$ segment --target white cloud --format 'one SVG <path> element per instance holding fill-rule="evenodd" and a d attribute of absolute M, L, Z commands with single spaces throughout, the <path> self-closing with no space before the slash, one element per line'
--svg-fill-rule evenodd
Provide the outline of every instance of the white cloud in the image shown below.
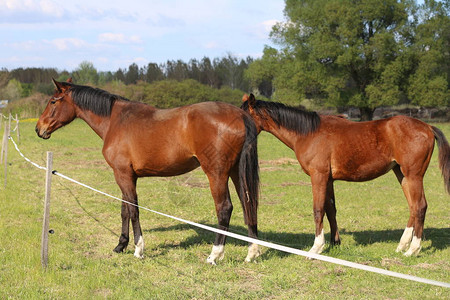
<path fill-rule="evenodd" d="M 277 20 L 271 19 L 273 20 L 267 20 L 262 22 L 261 24 L 264 29 L 266 33 L 270 33 L 272 29 L 273 26 L 280 22 L 281 21 Z"/>
<path fill-rule="evenodd" d="M 218 42 L 214 41 L 209 41 L 211 42 L 208 42 L 204 44 L 204 48 L 209 49 L 215 49 L 220 48 L 220 46 Z"/>
<path fill-rule="evenodd" d="M 69 50 L 75 48 L 83 48 L 88 46 L 87 42 L 81 39 L 75 38 L 58 38 L 46 42 L 57 49 L 61 51 Z"/>
<path fill-rule="evenodd" d="M 128 43 L 136 43 L 134 44 L 142 43 L 142 40 L 139 36 L 135 35 L 128 36 L 124 34 L 120 33 L 103 33 L 98 35 L 98 40 L 101 42 L 106 42 L 106 43 L 110 42 L 121 43 L 123 44 Z"/>
<path fill-rule="evenodd" d="M 65 13 L 65 9 L 52 0 L 42 0 L 38 1 L 34 0 L 0 0 L 0 23 L 27 23 L 50 22 L 61 18 Z"/>

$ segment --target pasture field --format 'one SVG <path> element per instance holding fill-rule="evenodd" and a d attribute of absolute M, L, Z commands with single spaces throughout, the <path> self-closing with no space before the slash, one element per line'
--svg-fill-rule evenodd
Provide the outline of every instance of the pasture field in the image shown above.
<path fill-rule="evenodd" d="M 224 259 L 215 266 L 205 264 L 214 240 L 214 234 L 143 210 L 140 214 L 146 249 L 142 260 L 135 258 L 133 243 L 123 255 L 111 251 L 117 244 L 121 226 L 120 203 L 53 175 L 50 227 L 55 232 L 49 237 L 49 267 L 45 272 L 39 263 L 44 192 L 44 171 L 36 169 L 20 157 L 10 141 L 8 156 L 8 186 L 3 188 L 3 167 L 0 176 L 0 299 L 277 299 L 450 299 L 450 289 L 428 285 L 366 272 L 264 248 L 256 263 L 244 263 L 248 244 L 228 237 Z M 422 250 L 418 257 L 405 257 L 395 251 L 409 215 L 408 206 L 393 172 L 372 181 L 361 183 L 335 182 L 338 224 L 343 245 L 334 248 L 326 247 L 323 254 L 384 269 L 450 283 L 450 196 L 446 194 L 437 161 L 436 148 L 425 178 L 425 191 L 428 203 Z M 311 187 L 309 177 L 302 172 L 292 151 L 268 133 L 262 133 L 258 140 L 261 175 L 261 195 L 258 220 L 260 239 L 308 251 L 314 240 Z M 54 151 L 53 168 L 63 174 L 111 194 L 120 197 L 120 191 L 101 153 L 102 142 L 84 122 L 77 120 L 45 141 L 38 138 L 34 131 L 35 122 L 22 122 L 20 148 L 31 160 L 45 167 L 46 151 Z M 213 227 L 218 224 L 206 177 L 200 168 L 186 175 L 170 178 L 143 178 L 138 181 L 139 205 Z M 234 210 L 230 231 L 246 235 L 241 206 L 230 182 Z M 450 124 L 437 124 L 444 132 L 450 140 Z M 327 243 L 329 239 L 329 226 L 326 220 L 325 229 Z"/>

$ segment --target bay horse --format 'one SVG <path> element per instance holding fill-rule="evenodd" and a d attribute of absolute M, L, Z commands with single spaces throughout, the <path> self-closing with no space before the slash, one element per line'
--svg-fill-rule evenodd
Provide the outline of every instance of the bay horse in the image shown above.
<path fill-rule="evenodd" d="M 257 238 L 257 210 L 259 187 L 259 169 L 257 157 L 257 132 L 255 124 L 249 115 L 234 105 L 218 102 L 206 102 L 170 109 L 159 109 L 143 103 L 133 102 L 121 97 L 96 88 L 73 84 L 70 78 L 67 82 L 58 82 L 53 79 L 55 91 L 38 121 L 35 129 L 38 136 L 47 140 L 55 130 L 70 123 L 76 118 L 84 120 L 103 141 L 102 153 L 106 161 L 113 170 L 116 181 L 121 190 L 123 200 L 138 205 L 136 185 L 138 178 L 152 176 L 174 176 L 186 173 L 200 166 L 208 178 L 220 229 L 228 230 L 233 207 L 227 182 L 231 176 L 243 208 L 245 222 L 248 226 L 248 235 Z M 134 256 L 142 259 L 144 251 L 144 242 L 140 224 L 138 207 L 122 202 L 121 212 L 122 229 L 118 244 L 114 251 L 118 253 L 125 250 L 129 242 L 129 225 L 131 220 L 134 236 L 135 249 Z M 217 233 L 212 251 L 206 261 L 211 264 L 216 264 L 216 259 L 223 259 L 226 236 Z M 257 244 L 250 244 L 246 261 L 250 261 L 260 254 Z"/>
<path fill-rule="evenodd" d="M 421 248 L 421 242 L 427 205 L 424 192 L 423 178 L 432 156 L 435 140 L 439 148 L 439 162 L 447 192 L 450 194 L 450 146 L 442 131 L 419 120 L 404 116 L 397 116 L 386 119 L 364 122 L 353 122 L 337 116 L 321 115 L 278 103 L 256 100 L 253 94 L 244 96 L 241 108 L 252 116 L 256 123 L 259 132 L 263 130 L 270 132 L 295 152 L 297 159 L 305 173 L 311 177 L 313 200 L 313 209 L 315 225 L 315 240 L 310 252 L 320 254 L 325 246 L 323 227 L 323 218 L 325 212 L 330 223 L 331 237 L 331 245 L 341 244 L 337 225 L 335 199 L 333 184 L 334 180 L 341 180 L 358 182 L 371 180 L 393 170 L 402 188 L 409 206 L 410 216 L 397 248 L 397 252 L 405 251 L 406 256 L 417 255 Z"/>

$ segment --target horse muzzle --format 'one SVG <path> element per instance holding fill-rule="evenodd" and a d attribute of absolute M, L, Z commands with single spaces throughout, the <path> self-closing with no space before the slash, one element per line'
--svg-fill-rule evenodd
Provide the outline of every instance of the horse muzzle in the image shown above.
<path fill-rule="evenodd" d="M 38 127 L 37 125 L 35 129 L 35 130 L 37 134 L 40 138 L 47 139 L 49 139 L 51 136 L 51 132 L 50 134 L 47 130 L 43 130 L 39 128 Z"/>

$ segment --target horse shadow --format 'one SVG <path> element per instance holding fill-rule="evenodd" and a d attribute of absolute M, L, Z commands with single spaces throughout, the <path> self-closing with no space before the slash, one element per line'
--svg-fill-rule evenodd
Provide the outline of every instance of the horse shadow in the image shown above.
<path fill-rule="evenodd" d="M 179 243 L 166 243 L 158 245 L 160 255 L 165 254 L 170 248 L 179 247 L 186 249 L 194 245 L 205 244 L 212 244 L 216 234 L 194 226 L 186 224 L 178 224 L 170 226 L 148 229 L 143 231 L 148 233 L 155 232 L 164 232 L 186 230 L 194 230 L 196 234 L 189 237 Z M 313 233 L 290 233 L 275 231 L 258 231 L 259 239 L 281 245 L 293 248 L 308 251 L 312 245 L 315 237 Z M 399 242 L 404 229 L 392 230 L 379 230 L 347 231 L 344 227 L 339 230 L 342 239 L 345 244 L 345 238 L 352 235 L 357 245 L 365 246 L 382 242 Z M 424 247 L 421 251 L 433 251 L 446 249 L 449 245 L 450 237 L 450 228 L 424 228 L 423 241 L 430 240 L 431 246 Z M 119 233 L 103 224 L 103 222 L 85 208 L 80 201 L 72 192 L 72 191 L 63 185 L 72 195 L 77 203 L 85 213 L 102 227 L 108 231 L 114 236 L 119 237 Z M 230 231 L 247 237 L 247 229 L 242 226 L 230 225 Z M 268 249 L 262 256 L 275 255 L 281 257 L 287 256 L 291 254 L 276 250 Z M 231 238 L 227 238 L 227 244 L 246 246 L 247 242 Z M 203 223 L 204 225 L 216 228 L 217 224 L 209 224 Z M 325 236 L 326 241 L 330 241 L 330 235 L 328 232 Z M 324 254 L 328 253 L 331 247 L 327 247 L 324 251 Z"/>
<path fill-rule="evenodd" d="M 177 243 L 165 243 L 157 246 L 161 254 L 165 253 L 170 249 L 176 247 L 186 249 L 192 246 L 203 244 L 212 244 L 216 234 L 187 224 L 178 224 L 165 227 L 160 227 L 144 230 L 144 233 L 164 232 L 186 230 L 193 230 L 197 233 Z M 352 236 L 357 245 L 366 246 L 377 243 L 389 242 L 398 243 L 403 232 L 403 229 L 393 230 L 376 230 L 348 231 L 344 228 L 340 230 L 341 239 L 345 245 L 345 239 Z M 272 231 L 259 231 L 258 234 L 261 240 L 301 250 L 308 251 L 312 246 L 315 236 L 313 233 L 291 233 Z M 424 247 L 421 251 L 433 251 L 446 249 L 449 245 L 450 235 L 450 228 L 424 228 L 423 241 L 430 240 L 431 246 Z M 264 259 L 273 256 L 284 257 L 292 254 L 272 249 L 267 249 L 260 258 Z M 247 236 L 247 228 L 240 226 L 230 225 L 229 231 L 246 236 Z M 228 237 L 226 243 L 231 245 L 248 246 L 247 242 Z M 322 254 L 327 254 L 333 247 L 327 247 Z M 216 228 L 216 224 L 201 223 L 204 225 Z M 330 233 L 324 235 L 327 242 L 330 240 Z"/>

